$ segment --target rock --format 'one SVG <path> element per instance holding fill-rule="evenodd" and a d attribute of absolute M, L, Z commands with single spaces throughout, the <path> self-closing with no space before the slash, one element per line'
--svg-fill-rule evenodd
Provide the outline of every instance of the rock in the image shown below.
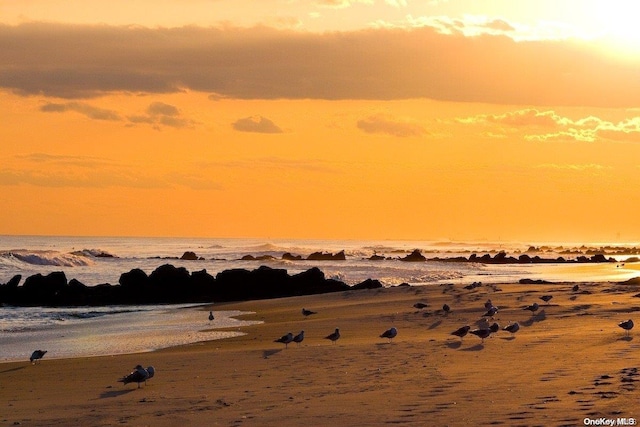
<path fill-rule="evenodd" d="M 321 261 L 326 260 L 346 260 L 346 256 L 345 255 L 344 250 L 336 254 L 320 252 L 315 252 L 311 254 L 307 257 L 307 260 Z"/>
<path fill-rule="evenodd" d="M 375 289 L 382 288 L 383 286 L 380 281 L 372 279 L 369 278 L 362 282 L 351 287 L 353 288 L 350 288 L 354 290 L 369 289 Z"/>
<path fill-rule="evenodd" d="M 197 260 L 199 259 L 195 252 L 190 251 L 186 251 L 181 257 L 180 259 L 183 260 Z"/>
<path fill-rule="evenodd" d="M 295 261 L 303 260 L 303 257 L 300 255 L 292 255 L 292 254 L 287 252 L 282 255 L 282 259 L 284 260 Z"/>
<path fill-rule="evenodd" d="M 400 258 L 401 261 L 410 262 L 421 262 L 426 261 L 426 257 L 424 257 L 418 249 L 415 249 L 412 253 L 402 258 Z"/>

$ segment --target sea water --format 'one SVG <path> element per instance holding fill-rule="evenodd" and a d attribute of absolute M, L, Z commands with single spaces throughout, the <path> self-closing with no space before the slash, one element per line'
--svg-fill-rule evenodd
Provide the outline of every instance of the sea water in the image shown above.
<path fill-rule="evenodd" d="M 633 243 L 615 245 L 594 243 L 588 244 L 547 243 L 534 245 L 517 242 L 475 242 L 288 240 L 176 238 L 5 236 L 0 236 L 0 285 L 19 274 L 23 282 L 29 275 L 63 271 L 68 279 L 76 279 L 88 286 L 106 283 L 117 284 L 122 273 L 138 268 L 149 274 L 164 263 L 186 268 L 190 272 L 204 270 L 213 275 L 231 268 L 255 269 L 262 265 L 285 269 L 292 275 L 318 266 L 326 276 L 352 285 L 370 278 L 380 280 L 386 287 L 405 283 L 426 286 L 448 283 L 460 284 L 476 282 L 493 283 L 516 282 L 523 278 L 570 282 L 599 281 L 621 281 L 640 275 L 636 264 L 623 261 L 639 254 L 638 245 Z M 144 351 L 207 340 L 219 339 L 239 333 L 236 328 L 243 324 L 232 317 L 240 313 L 219 313 L 210 325 L 206 313 L 196 306 L 164 306 L 120 306 L 81 308 L 26 308 L 0 307 L 0 361 L 27 359 L 31 352 L 38 348 L 49 351 L 46 357 L 69 357 Z M 554 259 L 561 256 L 569 260 L 581 255 L 589 256 L 603 248 L 619 262 L 594 264 L 512 264 L 500 265 L 447 261 L 403 262 L 401 258 L 418 249 L 428 258 L 450 258 L 461 256 L 505 253 L 516 257 L 524 253 Z M 303 259 L 313 252 L 336 253 L 344 250 L 346 261 L 310 261 Z M 187 251 L 194 252 L 200 259 L 195 261 L 181 260 L 181 256 Z M 281 259 L 285 253 L 302 256 L 303 260 L 291 261 Z M 272 258 L 258 261 L 240 260 L 245 255 Z M 380 261 L 368 260 L 373 254 L 382 255 L 387 259 Z"/>

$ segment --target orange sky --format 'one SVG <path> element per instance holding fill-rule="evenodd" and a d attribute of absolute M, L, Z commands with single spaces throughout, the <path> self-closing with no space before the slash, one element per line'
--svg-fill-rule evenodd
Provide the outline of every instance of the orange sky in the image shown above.
<path fill-rule="evenodd" d="M 0 0 L 0 199 L 0 234 L 182 236 L 288 238 L 511 240 L 546 241 L 639 241 L 640 194 L 635 190 L 640 163 L 640 31 L 635 27 L 634 1 L 548 1 L 274 0 L 105 1 Z"/>

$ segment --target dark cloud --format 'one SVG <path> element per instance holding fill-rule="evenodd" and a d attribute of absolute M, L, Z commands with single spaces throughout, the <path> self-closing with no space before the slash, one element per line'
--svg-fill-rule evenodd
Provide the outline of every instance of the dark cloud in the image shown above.
<path fill-rule="evenodd" d="M 421 136 L 425 134 L 425 130 L 420 125 L 404 121 L 400 121 L 383 115 L 376 115 L 357 121 L 357 127 L 363 131 L 369 133 L 375 133 L 386 134 L 399 137 L 404 137 Z"/>
<path fill-rule="evenodd" d="M 147 114 L 154 116 L 158 115 L 169 116 L 177 116 L 180 114 L 178 108 L 172 105 L 167 104 L 160 102 L 151 103 L 147 109 Z"/>
<path fill-rule="evenodd" d="M 634 107 L 640 97 L 640 82 L 636 63 L 601 53 L 587 44 L 575 41 L 515 41 L 505 36 L 489 35 L 466 37 L 458 32 L 447 35 L 427 27 L 411 29 L 373 29 L 348 32 L 309 33 L 260 27 L 250 28 L 151 28 L 30 23 L 14 26 L 0 25 L 0 87 L 25 95 L 41 94 L 66 98 L 90 98 L 116 91 L 156 94 L 190 90 L 217 94 L 213 98 L 260 99 L 394 99 L 427 98 L 441 100 L 526 105 L 569 105 L 615 107 Z M 507 22 L 493 21 L 487 25 L 499 31 L 507 31 L 511 28 Z"/>
<path fill-rule="evenodd" d="M 244 132 L 267 133 L 267 134 L 282 133 L 282 129 L 269 119 L 262 116 L 253 116 L 245 118 L 239 119 L 235 122 L 232 125 L 235 130 Z"/>
<path fill-rule="evenodd" d="M 189 128 L 194 126 L 195 124 L 192 120 L 182 117 L 178 108 L 172 105 L 160 102 L 153 102 L 146 108 L 146 114 L 140 115 L 132 115 L 127 117 L 130 123 L 135 124 L 151 124 L 155 129 L 160 130 L 162 125 L 175 128 Z"/>
<path fill-rule="evenodd" d="M 40 111 L 45 112 L 56 112 L 60 113 L 69 111 L 73 111 L 84 115 L 89 118 L 96 120 L 118 121 L 122 119 L 118 113 L 112 110 L 95 107 L 85 103 L 75 102 L 69 102 L 67 103 L 48 103 L 40 107 Z"/>

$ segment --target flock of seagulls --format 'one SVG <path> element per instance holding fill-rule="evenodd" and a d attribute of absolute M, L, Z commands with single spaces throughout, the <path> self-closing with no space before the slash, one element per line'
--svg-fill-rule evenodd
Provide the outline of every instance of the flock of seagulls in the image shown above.
<path fill-rule="evenodd" d="M 489 326 L 473 329 L 467 324 L 453 331 L 450 335 L 457 336 L 462 340 L 469 333 L 480 338 L 482 343 L 493 334 L 497 333 L 500 329 L 499 323 L 495 322 Z M 127 375 L 117 380 L 125 385 L 129 383 L 137 383 L 139 389 L 141 384 L 154 377 L 156 371 L 152 365 L 145 368 L 141 365 L 138 365 Z M 285 344 L 285 348 L 294 341 L 299 347 L 305 337 L 305 333 L 302 329 L 296 336 L 291 332 L 273 341 Z M 492 319 L 500 311 L 489 298 L 484 305 L 486 311 L 482 317 Z M 389 343 L 398 335 L 397 327 L 391 327 L 379 335 L 379 337 L 388 339 Z M 30 355 L 30 363 L 37 364 L 48 351 L 37 349 Z M 634 325 L 632 318 L 617 324 L 624 330 L 627 338 Z M 514 334 L 521 330 L 518 322 L 511 322 L 501 330 Z M 339 327 L 334 332 L 324 337 L 334 343 L 341 337 Z M 524 306 L 523 310 L 531 311 L 532 317 L 539 308 L 539 304 L 534 302 L 530 305 Z M 318 312 L 302 308 L 302 315 L 306 317 L 317 314 Z M 553 295 L 544 295 L 539 298 L 548 305 Z M 427 307 L 427 303 L 419 302 L 412 306 L 419 310 Z M 451 311 L 449 304 L 443 304 L 442 310 L 447 316 Z M 209 321 L 213 321 L 215 317 L 211 310 L 208 317 Z M 578 285 L 574 285 L 572 289 L 575 293 L 578 289 Z"/>

